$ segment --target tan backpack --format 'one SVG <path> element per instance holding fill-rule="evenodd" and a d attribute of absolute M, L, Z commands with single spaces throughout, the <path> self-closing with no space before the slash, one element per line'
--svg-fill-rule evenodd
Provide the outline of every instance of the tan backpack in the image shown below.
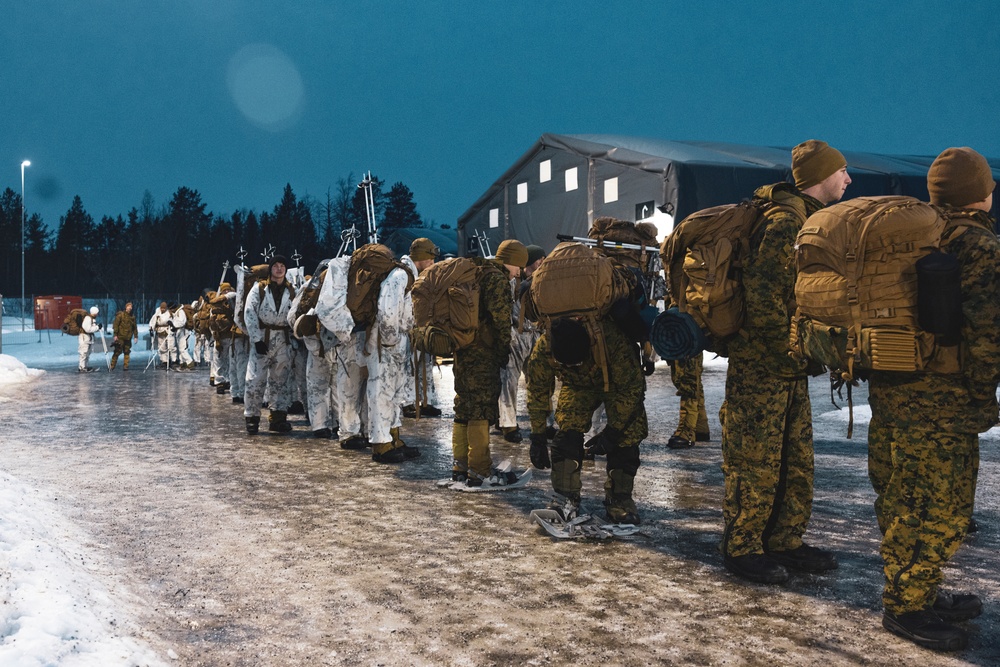
<path fill-rule="evenodd" d="M 613 260 L 587 245 L 574 242 L 563 242 L 556 246 L 533 274 L 530 290 L 533 311 L 551 339 L 552 321 L 562 318 L 576 319 L 585 326 L 590 336 L 593 360 L 601 367 L 606 390 L 609 383 L 605 341 L 599 320 L 605 316 L 616 301 L 629 296 L 629 285 L 626 279 L 616 272 Z"/>
<path fill-rule="evenodd" d="M 920 327 L 921 317 L 918 307 L 918 262 L 926 257 L 952 258 L 936 251 L 953 235 L 968 226 L 958 222 L 953 224 L 935 207 L 909 196 L 859 197 L 827 207 L 812 215 L 797 235 L 795 260 L 797 269 L 795 292 L 797 307 L 792 323 L 790 343 L 793 357 L 814 360 L 839 373 L 844 380 L 852 381 L 860 370 L 911 371 L 927 370 L 942 373 L 955 373 L 961 371 L 959 347 Z M 952 301 L 960 302 L 960 290 Z"/>
<path fill-rule="evenodd" d="M 805 218 L 806 212 L 800 198 L 791 195 L 781 196 L 792 187 L 780 184 L 772 188 L 772 193 L 781 202 L 756 200 L 715 207 L 696 212 L 684 219 L 663 242 L 660 252 L 666 276 L 670 300 L 681 313 L 689 313 L 708 338 L 708 350 L 726 356 L 726 340 L 742 328 L 747 311 L 741 273 L 751 250 L 751 238 L 770 217 L 781 211 L 791 211 Z"/>
<path fill-rule="evenodd" d="M 352 315 L 358 330 L 371 328 L 375 321 L 382 282 L 394 268 L 404 268 L 408 277 L 408 290 L 412 285 L 412 274 L 404 265 L 397 261 L 389 248 L 381 244 L 365 244 L 352 253 L 348 274 L 348 283 L 346 304 Z"/>
<path fill-rule="evenodd" d="M 295 324 L 292 332 L 300 339 L 306 336 L 318 335 L 320 326 L 318 316 L 314 313 L 309 315 L 309 311 L 316 307 L 323 282 L 328 274 L 325 267 L 319 274 L 308 281 L 303 287 L 303 291 L 296 310 Z"/>
<path fill-rule="evenodd" d="M 83 333 L 82 326 L 83 321 L 90 311 L 83 309 L 72 309 L 64 319 L 61 329 L 66 334 L 75 336 Z"/>
<path fill-rule="evenodd" d="M 480 287 L 484 269 L 470 258 L 460 257 L 438 262 L 425 269 L 415 281 L 411 292 L 414 318 L 413 343 L 418 350 L 438 356 L 451 356 L 455 351 L 472 345 L 476 338 L 480 322 Z"/>
<path fill-rule="evenodd" d="M 610 217 L 601 217 L 594 220 L 588 232 L 588 237 L 598 241 L 597 247 L 606 255 L 616 260 L 624 266 L 637 269 L 645 273 L 649 265 L 650 251 L 645 250 L 646 247 L 657 247 L 655 226 L 648 223 L 635 223 Z M 612 244 L 627 244 L 639 246 L 644 249 L 635 249 L 616 247 Z M 608 246 L 602 245 L 607 242 Z"/>

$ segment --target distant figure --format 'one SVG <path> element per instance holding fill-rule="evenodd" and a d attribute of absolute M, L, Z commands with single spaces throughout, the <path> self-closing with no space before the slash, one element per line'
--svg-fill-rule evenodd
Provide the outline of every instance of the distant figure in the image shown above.
<path fill-rule="evenodd" d="M 678 424 L 673 435 L 669 439 L 667 444 L 670 449 L 683 449 L 693 447 L 696 442 L 706 442 L 710 440 L 709 427 L 702 382 L 703 362 L 702 356 L 699 354 L 690 359 L 670 362 L 672 381 L 680 398 L 680 406 Z"/>
<path fill-rule="evenodd" d="M 89 366 L 89 359 L 93 342 L 94 334 L 102 328 L 97 323 L 95 319 L 99 312 L 97 305 L 90 308 L 89 312 L 83 319 L 81 326 L 81 332 L 78 336 L 78 351 L 79 357 L 78 372 L 94 372 L 96 369 Z"/>
<path fill-rule="evenodd" d="M 149 323 L 149 330 L 155 341 L 160 362 L 159 368 L 168 370 L 170 365 L 171 357 L 175 356 L 175 338 L 173 334 L 172 316 L 166 301 L 162 301 L 159 307 L 154 313 Z"/>
<path fill-rule="evenodd" d="M 138 334 L 136 320 L 132 313 L 133 307 L 132 302 L 127 302 L 124 310 L 117 313 L 113 322 L 113 346 L 114 350 L 110 364 L 110 370 L 116 368 L 118 357 L 123 354 L 123 370 L 127 371 L 129 366 L 130 352 L 133 341 L 138 342 Z"/>

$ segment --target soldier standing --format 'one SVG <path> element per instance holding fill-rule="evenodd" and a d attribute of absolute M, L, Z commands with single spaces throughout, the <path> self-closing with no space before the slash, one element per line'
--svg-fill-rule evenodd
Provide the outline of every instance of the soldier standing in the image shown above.
<path fill-rule="evenodd" d="M 1000 247 L 990 215 L 995 184 L 987 159 L 968 147 L 946 149 L 935 159 L 927 174 L 931 203 L 940 206 L 949 224 L 943 251 L 959 259 L 961 291 L 961 371 L 952 374 L 930 373 L 872 372 L 869 379 L 869 400 L 872 410 L 869 437 L 869 475 L 877 495 L 875 510 L 883 537 L 880 551 L 884 562 L 883 627 L 924 647 L 940 650 L 959 650 L 968 646 L 966 631 L 953 624 L 979 616 L 982 605 L 977 595 L 950 593 L 941 588 L 942 569 L 961 544 L 972 514 L 979 457 L 978 433 L 987 431 L 998 422 L 996 391 L 1000 373 Z"/>
<path fill-rule="evenodd" d="M 739 577 L 762 583 L 779 583 L 788 579 L 787 567 L 810 572 L 822 572 L 838 567 L 835 555 L 802 542 L 811 513 L 813 494 L 813 440 L 807 372 L 787 354 L 794 295 L 795 272 L 792 258 L 796 237 L 807 217 L 824 206 L 840 199 L 851 180 L 843 154 L 823 142 L 809 139 L 792 150 L 792 170 L 796 185 L 781 183 L 760 188 L 753 195 L 760 205 L 777 204 L 782 207 L 768 213 L 750 240 L 750 252 L 743 274 L 746 302 L 746 321 L 729 346 L 730 356 L 726 383 L 722 447 L 725 482 L 723 555 L 725 567 Z"/>
<path fill-rule="evenodd" d="M 96 322 L 96 317 L 99 312 L 98 306 L 92 306 L 84 317 L 80 326 L 80 332 L 78 335 L 78 353 L 79 357 L 78 368 L 78 372 L 94 372 L 96 369 L 89 366 L 89 359 L 93 343 L 94 333 L 100 330 L 100 326 Z"/>
<path fill-rule="evenodd" d="M 489 425 L 499 419 L 498 401 L 501 389 L 501 369 L 506 366 L 510 355 L 512 298 L 510 282 L 527 263 L 528 255 L 526 248 L 520 241 L 509 239 L 501 243 L 493 259 L 473 258 L 482 270 L 480 293 L 480 329 L 473 344 L 456 351 L 454 356 L 455 412 L 452 437 L 453 461 L 452 478 L 457 481 L 464 481 L 470 486 L 479 486 L 499 473 L 495 470 L 490 452 Z M 506 481 L 497 478 L 498 484 Z"/>
<path fill-rule="evenodd" d="M 113 344 L 114 350 L 110 364 L 112 371 L 116 366 L 119 355 L 123 355 L 123 370 L 127 371 L 129 366 L 130 352 L 133 341 L 138 342 L 138 336 L 136 320 L 132 313 L 133 307 L 132 302 L 127 302 L 123 310 L 117 313 L 113 322 Z"/>
<path fill-rule="evenodd" d="M 244 309 L 244 319 L 247 329 L 246 333 L 253 347 L 248 360 L 244 401 L 244 412 L 247 432 L 252 435 L 259 431 L 260 415 L 265 389 L 270 388 L 270 410 L 268 430 L 278 432 L 287 432 L 293 429 L 287 419 L 287 412 L 290 402 L 287 380 L 291 367 L 291 348 L 287 318 L 294 295 L 291 285 L 285 279 L 287 262 L 284 256 L 277 255 L 270 261 L 268 278 L 260 281 L 250 289 Z"/>

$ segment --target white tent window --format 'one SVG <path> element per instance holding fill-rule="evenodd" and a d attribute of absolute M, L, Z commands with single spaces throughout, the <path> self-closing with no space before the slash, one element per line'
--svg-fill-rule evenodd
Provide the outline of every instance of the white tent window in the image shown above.
<path fill-rule="evenodd" d="M 492 208 L 489 212 L 489 228 L 499 228 L 499 208 Z"/>
<path fill-rule="evenodd" d="M 611 203 L 618 200 L 618 177 L 613 177 L 615 178 L 607 179 L 604 183 L 604 203 Z"/>
<path fill-rule="evenodd" d="M 568 192 L 578 189 L 578 167 L 572 167 L 574 168 L 567 169 L 565 173 L 565 191 Z"/>
<path fill-rule="evenodd" d="M 517 184 L 517 191 L 516 200 L 517 204 L 522 204 L 528 202 L 528 186 L 527 182 Z"/>
<path fill-rule="evenodd" d="M 539 163 L 539 179 L 540 183 L 544 183 L 551 180 L 551 160 L 545 160 Z"/>

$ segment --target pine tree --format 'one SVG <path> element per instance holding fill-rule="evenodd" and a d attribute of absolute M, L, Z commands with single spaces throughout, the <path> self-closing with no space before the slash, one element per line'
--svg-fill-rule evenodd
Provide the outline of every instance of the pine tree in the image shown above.
<path fill-rule="evenodd" d="M 87 212 L 79 195 L 75 195 L 66 216 L 60 216 L 60 224 L 57 234 L 54 254 L 56 266 L 59 267 L 59 284 L 73 287 L 74 291 L 81 293 L 92 291 L 94 287 L 93 278 L 85 268 L 85 257 L 90 252 L 94 229 L 93 218 Z"/>
<path fill-rule="evenodd" d="M 401 182 L 397 182 L 391 188 L 386 199 L 385 215 L 382 227 L 383 233 L 387 233 L 392 230 L 403 228 L 423 227 L 423 222 L 420 215 L 417 211 L 410 188 Z"/>

